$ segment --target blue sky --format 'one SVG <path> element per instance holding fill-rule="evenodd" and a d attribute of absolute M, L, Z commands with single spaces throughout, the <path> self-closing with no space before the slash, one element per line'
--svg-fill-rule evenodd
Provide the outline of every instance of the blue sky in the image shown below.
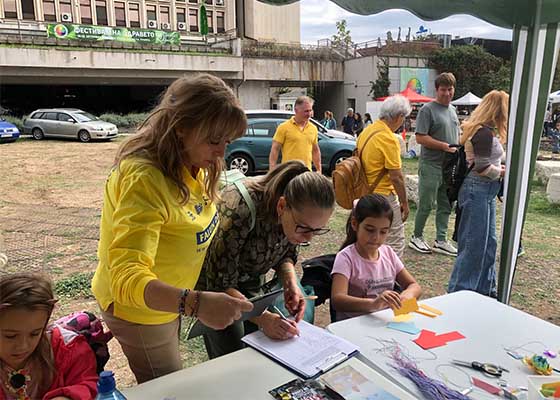
<path fill-rule="evenodd" d="M 336 32 L 335 22 L 342 19 L 346 19 L 354 44 L 370 40 L 376 40 L 378 36 L 385 40 L 386 32 L 390 30 L 396 40 L 399 25 L 402 29 L 403 40 L 409 26 L 413 35 L 422 24 L 434 34 L 447 33 L 462 37 L 474 36 L 486 38 L 503 39 L 511 40 L 511 30 L 497 27 L 471 16 L 465 15 L 455 15 L 442 20 L 432 21 L 424 21 L 407 11 L 401 10 L 389 10 L 379 14 L 368 16 L 363 16 L 350 13 L 328 0 L 301 0 L 301 42 L 307 44 L 317 44 L 317 40 L 332 37 Z"/>

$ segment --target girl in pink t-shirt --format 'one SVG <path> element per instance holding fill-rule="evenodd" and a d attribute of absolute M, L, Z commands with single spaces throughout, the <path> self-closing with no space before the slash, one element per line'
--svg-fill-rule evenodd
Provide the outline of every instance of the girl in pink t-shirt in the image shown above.
<path fill-rule="evenodd" d="M 331 301 L 336 314 L 336 319 L 340 320 L 376 311 L 390 307 L 394 309 L 400 308 L 402 300 L 413 297 L 418 298 L 422 292 L 420 286 L 406 269 L 392 248 L 384 244 L 392 222 L 393 214 L 391 206 L 384 196 L 374 193 L 363 197 L 355 203 L 354 208 L 347 224 L 347 239 L 336 256 L 332 272 L 332 284 Z M 393 290 L 396 281 L 403 290 L 400 294 Z"/>

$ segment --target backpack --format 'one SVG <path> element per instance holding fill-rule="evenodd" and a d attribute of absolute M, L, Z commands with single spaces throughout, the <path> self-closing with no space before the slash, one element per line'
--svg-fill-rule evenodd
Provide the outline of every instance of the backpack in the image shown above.
<path fill-rule="evenodd" d="M 387 171 L 386 169 L 383 169 L 372 185 L 368 185 L 367 178 L 362 163 L 361 156 L 368 142 L 378 132 L 373 132 L 366 140 L 360 152 L 356 147 L 352 156 L 344 160 L 338 164 L 332 174 L 333 185 L 337 204 L 346 209 L 352 209 L 354 200 L 362 197 L 367 194 L 372 193 Z"/>
<path fill-rule="evenodd" d="M 444 156 L 442 167 L 442 174 L 443 182 L 446 188 L 446 191 L 450 204 L 457 200 L 459 192 L 465 178 L 474 167 L 474 163 L 470 166 L 468 166 L 464 146 L 460 145 L 449 145 L 452 147 L 456 147 L 458 150 L 452 153 L 446 152 Z"/>
<path fill-rule="evenodd" d="M 97 364 L 97 374 L 101 373 L 110 357 L 109 351 L 107 343 L 114 337 L 110 331 L 104 331 L 102 323 L 94 314 L 87 311 L 82 311 L 73 313 L 56 320 L 53 324 L 84 336 L 89 345 L 94 353 Z"/>

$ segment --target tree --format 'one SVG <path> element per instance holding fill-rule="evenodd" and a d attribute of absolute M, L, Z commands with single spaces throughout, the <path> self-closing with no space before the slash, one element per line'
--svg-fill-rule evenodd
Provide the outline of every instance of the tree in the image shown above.
<path fill-rule="evenodd" d="M 557 61 L 554 76 L 551 89 L 553 91 L 559 90 L 560 88 L 560 59 L 557 59 Z"/>
<path fill-rule="evenodd" d="M 489 84 L 492 89 L 501 90 L 508 92 L 510 92 L 511 88 L 511 63 L 507 62 L 502 65 L 499 70 L 494 73 L 489 73 Z"/>
<path fill-rule="evenodd" d="M 372 95 L 372 98 L 375 99 L 380 97 L 384 97 L 389 95 L 390 80 L 389 79 L 389 69 L 388 60 L 385 58 L 379 58 L 377 65 L 378 75 L 378 79 L 375 81 L 370 81 L 371 85 L 371 88 L 367 96 Z"/>
<path fill-rule="evenodd" d="M 347 49 L 353 45 L 352 39 L 350 33 L 350 32 L 347 28 L 347 21 L 345 19 L 336 22 L 337 34 L 332 36 L 332 46 L 344 49 Z"/>
<path fill-rule="evenodd" d="M 503 65 L 503 61 L 499 58 L 489 53 L 480 46 L 472 45 L 462 45 L 438 50 L 431 55 L 429 61 L 429 66 L 435 69 L 439 72 L 452 72 L 455 76 L 457 80 L 456 91 L 456 96 L 459 97 L 470 91 L 480 96 L 482 96 L 491 90 L 500 88 L 509 90 L 509 76 L 508 67 Z M 497 85 L 501 87 L 495 87 Z"/>

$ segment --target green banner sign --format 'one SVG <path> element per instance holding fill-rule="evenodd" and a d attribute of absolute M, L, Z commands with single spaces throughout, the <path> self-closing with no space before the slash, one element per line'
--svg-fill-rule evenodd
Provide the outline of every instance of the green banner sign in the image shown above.
<path fill-rule="evenodd" d="M 165 44 L 180 45 L 180 36 L 179 32 L 172 32 L 157 30 L 140 29 L 136 28 L 95 26 L 75 24 L 48 24 L 47 29 L 47 36 L 59 39 L 95 41 L 113 41 L 137 43 Z"/>

